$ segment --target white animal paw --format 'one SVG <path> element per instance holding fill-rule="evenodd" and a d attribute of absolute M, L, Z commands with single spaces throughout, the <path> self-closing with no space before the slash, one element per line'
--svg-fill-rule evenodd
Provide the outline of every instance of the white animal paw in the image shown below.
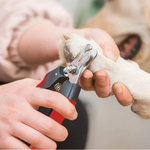
<path fill-rule="evenodd" d="M 140 100 L 140 101 L 135 100 L 132 106 L 131 105 L 131 110 L 136 113 L 144 119 L 146 119 L 150 118 L 150 102 L 144 100 Z"/>
<path fill-rule="evenodd" d="M 96 49 L 98 51 L 98 55 L 97 56 L 92 63 L 89 68 L 93 73 L 97 72 L 99 70 L 104 70 L 108 73 L 110 80 L 110 94 L 114 94 L 112 92 L 112 85 L 117 82 L 120 82 L 124 84 L 129 90 L 135 100 L 134 104 L 133 102 L 132 110 L 136 113 L 143 118 L 150 118 L 150 74 L 147 73 L 140 69 L 136 63 L 132 61 L 126 60 L 125 60 L 119 56 L 116 62 L 115 62 L 109 59 L 103 55 L 103 51 L 95 41 L 91 39 L 89 40 L 79 35 L 73 34 L 64 34 L 62 37 L 61 41 L 59 43 L 59 51 L 60 59 L 65 62 L 70 61 L 72 61 L 78 54 L 87 44 L 91 44 L 95 50 Z"/>

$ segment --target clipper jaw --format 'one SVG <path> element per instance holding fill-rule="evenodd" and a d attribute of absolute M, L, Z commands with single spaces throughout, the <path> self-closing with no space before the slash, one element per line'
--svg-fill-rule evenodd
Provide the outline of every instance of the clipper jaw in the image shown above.
<path fill-rule="evenodd" d="M 68 77 L 69 77 L 69 81 L 72 83 L 73 83 L 77 84 L 79 79 L 85 70 L 86 69 L 88 68 L 97 55 L 97 50 L 93 49 L 93 48 L 91 44 L 87 44 L 83 49 L 74 59 L 69 66 L 67 66 L 64 70 L 65 75 Z M 66 48 L 68 47 L 64 46 L 65 52 L 66 50 Z M 68 59 L 70 60 L 73 58 L 69 59 L 71 58 Z M 67 56 L 69 56 L 68 54 Z"/>

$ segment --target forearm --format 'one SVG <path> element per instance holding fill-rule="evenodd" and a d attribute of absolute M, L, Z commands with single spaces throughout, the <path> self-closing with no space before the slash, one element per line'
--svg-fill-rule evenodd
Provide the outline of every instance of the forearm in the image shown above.
<path fill-rule="evenodd" d="M 63 33 L 74 33 L 79 34 L 87 38 L 89 38 L 94 37 L 94 41 L 95 39 L 98 43 L 99 36 L 103 34 L 104 33 L 100 30 L 94 29 L 96 30 L 90 29 L 84 29 L 64 28 L 53 25 L 50 21 L 48 22 L 40 23 L 32 26 L 25 31 L 19 41 L 17 50 L 21 58 L 27 63 L 31 65 L 38 65 L 53 61 L 59 58 L 58 55 L 58 47 L 57 49 L 58 42 L 60 39 Z M 92 35 L 94 34 L 95 36 Z"/>
<path fill-rule="evenodd" d="M 52 61 L 58 59 L 58 50 L 57 45 L 59 40 L 64 32 L 71 33 L 75 33 L 79 32 L 75 29 L 69 28 L 64 28 L 58 27 L 54 25 L 51 23 L 40 23 L 31 27 L 25 31 L 19 41 L 18 46 L 18 52 L 21 58 L 27 63 L 33 65 L 37 65 Z"/>

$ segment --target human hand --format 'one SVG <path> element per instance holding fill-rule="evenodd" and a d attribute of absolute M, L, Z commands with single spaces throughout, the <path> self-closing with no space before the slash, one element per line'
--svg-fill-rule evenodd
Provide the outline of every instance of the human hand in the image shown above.
<path fill-rule="evenodd" d="M 26 62 L 31 65 L 43 64 L 43 63 L 51 61 L 55 58 L 55 60 L 58 56 L 58 51 L 56 47 L 57 44 L 60 39 L 61 35 L 65 32 L 66 33 L 74 33 L 79 34 L 85 37 L 86 38 L 91 38 L 97 42 L 103 50 L 105 56 L 115 61 L 116 61 L 119 55 L 119 51 L 113 39 L 105 32 L 99 29 L 81 29 L 63 28 L 57 27 L 52 24 L 48 23 L 50 24 L 36 24 L 38 25 L 32 27 L 25 32 L 20 41 L 18 45 L 18 50 L 20 55 L 24 60 Z M 80 83 L 80 84 L 84 90 L 95 90 L 98 96 L 101 97 L 108 97 L 109 95 L 109 78 L 106 72 L 102 70 L 98 71 L 96 74 L 94 86 L 92 81 L 93 75 L 89 70 L 86 70 L 81 78 Z M 116 83 L 113 87 L 113 89 L 114 93 L 120 104 L 125 105 L 123 106 L 129 105 L 132 101 L 132 97 L 128 90 L 124 85 L 120 83 Z M 53 44 L 48 44 L 50 40 Z M 45 32 L 38 32 L 39 30 L 42 31 L 47 31 Z M 33 43 L 31 39 L 35 39 Z M 47 46 L 44 49 L 43 45 Z M 39 46 L 39 42 L 41 45 L 43 46 Z"/>
<path fill-rule="evenodd" d="M 56 92 L 51 91 L 46 89 L 36 88 L 36 85 L 40 82 L 37 80 L 26 79 L 14 82 L 0 86 L 0 149 L 31 149 L 20 140 L 23 140 L 35 147 L 39 149 L 56 149 L 56 143 L 52 140 L 59 141 L 64 141 L 68 135 L 67 129 L 49 117 L 37 111 L 40 105 L 44 107 L 52 108 L 57 111 L 61 114 L 68 119 L 73 120 L 77 118 L 77 113 L 75 107 L 62 95 Z"/>
<path fill-rule="evenodd" d="M 109 86 L 109 77 L 106 71 L 102 70 L 96 72 L 95 78 L 95 82 L 93 84 L 93 74 L 90 70 L 86 70 L 83 74 L 80 80 L 80 84 L 84 90 L 95 90 L 98 96 L 104 98 L 109 96 L 109 91 L 110 93 Z M 119 55 L 119 51 L 115 43 L 111 37 L 105 32 L 99 29 L 81 29 L 80 31 L 85 38 L 91 38 L 97 42 L 100 46 L 102 48 L 103 52 L 106 57 L 111 59 L 114 61 L 116 61 Z M 124 106 L 127 106 L 131 104 L 133 99 L 128 89 L 121 83 L 115 83 L 113 86 L 113 91 L 119 103 Z"/>

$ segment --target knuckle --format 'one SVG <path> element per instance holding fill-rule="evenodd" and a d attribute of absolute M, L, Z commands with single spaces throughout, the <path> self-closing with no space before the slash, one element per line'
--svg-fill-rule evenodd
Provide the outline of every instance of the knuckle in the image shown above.
<path fill-rule="evenodd" d="M 55 94 L 55 92 L 49 91 L 48 90 L 48 94 L 46 90 L 46 93 L 44 89 L 43 90 L 42 88 L 43 92 L 41 96 L 43 100 L 43 103 L 45 103 L 45 105 L 50 106 L 54 105 L 56 97 Z"/>
<path fill-rule="evenodd" d="M 103 89 L 108 86 L 106 86 L 106 85 L 101 83 L 97 83 L 96 87 L 97 86 L 98 87 L 96 88 Z"/>
<path fill-rule="evenodd" d="M 32 82 L 33 80 L 34 79 L 26 78 L 21 80 L 23 81 L 22 82 L 27 84 Z"/>
<path fill-rule="evenodd" d="M 46 134 L 53 130 L 55 126 L 53 122 L 49 123 L 47 123 L 42 126 L 43 133 Z"/>
<path fill-rule="evenodd" d="M 31 137 L 31 141 L 32 145 L 38 145 L 41 141 L 41 136 L 39 134 L 35 134 Z"/>
<path fill-rule="evenodd" d="M 51 93 L 46 94 L 45 93 L 44 98 L 46 105 L 51 106 L 51 107 L 55 105 L 56 101 L 56 99 L 59 99 L 59 93 L 57 92 L 51 91 Z"/>
<path fill-rule="evenodd" d="M 24 82 L 29 82 L 33 79 L 27 78 L 23 79 Z"/>
<path fill-rule="evenodd" d="M 19 87 L 16 91 L 16 95 L 20 96 L 21 97 L 23 95 L 25 95 L 26 91 L 30 89 L 27 87 Z"/>
<path fill-rule="evenodd" d="M 82 89 L 86 91 L 89 91 L 93 90 L 94 87 L 91 85 L 86 85 L 88 86 L 82 85 L 81 84 Z"/>
<path fill-rule="evenodd" d="M 107 76 L 102 76 L 100 77 L 96 80 L 96 85 L 100 87 L 107 87 L 109 85 L 108 82 L 109 84 Z"/>
<path fill-rule="evenodd" d="M 82 86 L 82 89 L 86 91 L 90 90 L 88 89 L 90 88 Z"/>
<path fill-rule="evenodd" d="M 3 115 L 3 119 L 4 117 L 9 123 L 9 120 L 13 120 L 10 118 L 14 118 L 13 119 L 18 117 L 20 114 L 20 106 L 18 105 L 18 101 L 14 98 L 8 96 L 6 99 L 5 104 L 6 107 L 4 107 L 0 108 L 4 111 L 5 115 Z"/>
<path fill-rule="evenodd" d="M 106 98 L 110 95 L 108 94 L 105 92 L 106 93 L 102 92 L 97 92 L 98 97 L 102 98 Z"/>
<path fill-rule="evenodd" d="M 91 30 L 92 34 L 94 34 L 99 35 L 104 34 L 108 36 L 108 33 L 103 30 L 102 30 L 98 28 L 94 28 Z"/>
<path fill-rule="evenodd" d="M 49 106 L 49 105 L 53 105 L 53 101 L 54 97 L 53 99 L 53 93 L 52 95 L 48 96 L 50 95 L 44 95 L 43 101 L 44 99 L 45 103 L 45 104 Z"/>

